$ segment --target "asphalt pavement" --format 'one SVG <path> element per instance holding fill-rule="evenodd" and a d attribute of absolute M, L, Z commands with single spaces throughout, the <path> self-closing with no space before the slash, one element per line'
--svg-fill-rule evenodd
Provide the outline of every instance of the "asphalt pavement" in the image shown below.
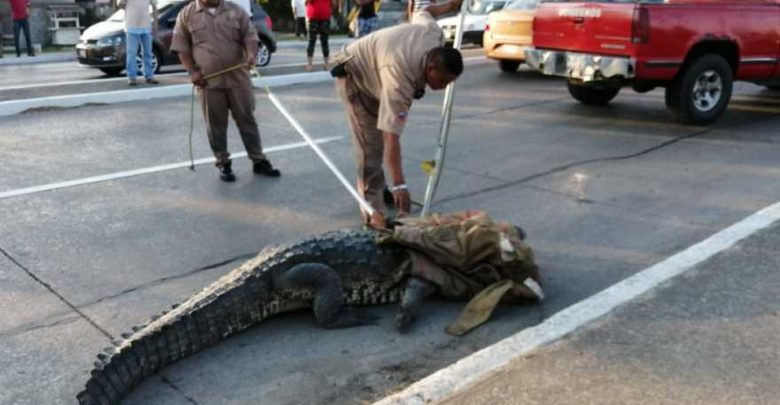
<path fill-rule="evenodd" d="M 677 125 L 665 112 L 662 91 L 639 95 L 626 90 L 607 108 L 587 107 L 572 101 L 563 82 L 524 70 L 503 75 L 491 61 L 469 64 L 457 87 L 448 157 L 434 210 L 445 212 L 474 208 L 525 227 L 537 255 L 548 299 L 539 305 L 499 308 L 489 323 L 460 339 L 442 332 L 463 304 L 430 300 L 420 321 L 405 335 L 392 330 L 393 306 L 371 309 L 383 318 L 377 326 L 340 330 L 320 330 L 307 312 L 280 316 L 177 363 L 142 383 L 127 399 L 126 404 L 363 403 L 381 399 L 478 351 L 547 321 L 556 314 L 779 201 L 780 107 L 776 93 L 741 83 L 724 118 L 708 128 Z M 0 236 L 0 355 L 0 404 L 71 404 L 86 379 L 96 354 L 113 338 L 199 290 L 264 247 L 315 233 L 360 224 L 355 203 L 259 91 L 256 114 L 270 159 L 284 172 L 281 179 L 255 178 L 245 157 L 235 159 L 238 182 L 225 185 L 207 160 L 193 172 L 186 168 L 190 99 L 183 97 L 35 111 L 0 118 L 0 156 L 4 163 L 0 184 L 2 221 Z M 355 170 L 344 114 L 330 82 L 275 88 L 277 95 L 347 176 Z M 414 197 L 422 196 L 427 178 L 418 165 L 433 156 L 443 93 L 431 91 L 414 106 L 402 139 L 407 180 Z M 687 322 L 655 322 L 648 311 L 617 313 L 614 320 L 643 331 L 656 327 L 696 327 L 696 316 L 704 323 L 718 303 L 729 277 L 705 278 L 692 281 L 690 300 L 704 294 L 713 305 L 697 305 L 685 319 L 683 294 L 672 295 L 658 304 L 682 300 L 660 312 Z M 754 306 L 772 291 L 774 276 L 756 261 L 751 271 L 724 264 L 712 274 L 728 274 L 735 287 L 756 284 Z M 579 359 L 633 373 L 641 381 L 641 374 L 618 361 L 633 356 L 646 363 L 654 343 L 647 340 L 648 353 L 608 351 Z M 562 380 L 552 367 L 536 384 L 550 392 L 586 382 L 584 369 L 569 371 L 582 381 Z M 195 119 L 195 158 L 210 157 L 202 120 Z M 775 227 L 754 248 L 764 257 L 777 257 Z M 234 153 L 243 150 L 233 124 L 228 132 Z M 626 349 L 646 347 L 632 334 L 624 338 Z M 568 339 L 561 342 L 561 358 L 572 359 Z M 737 350 L 729 360 L 737 364 L 746 351 Z M 767 340 L 763 330 L 754 340 L 760 348 Z M 730 250 L 717 258 L 725 264 L 735 252 Z M 605 324 L 604 334 L 614 333 L 610 317 Z M 726 341 L 741 338 L 735 326 Z M 751 363 L 772 370 L 770 362 Z M 758 328 L 747 315 L 744 325 Z M 596 344 L 593 337 L 579 344 Z"/>

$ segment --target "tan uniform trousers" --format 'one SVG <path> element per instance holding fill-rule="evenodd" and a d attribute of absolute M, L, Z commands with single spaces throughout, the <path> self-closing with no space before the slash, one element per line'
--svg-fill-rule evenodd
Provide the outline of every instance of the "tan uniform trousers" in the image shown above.
<path fill-rule="evenodd" d="M 231 112 L 250 160 L 254 163 L 266 159 L 262 149 L 258 127 L 254 116 L 255 104 L 254 91 L 250 88 L 239 87 L 235 88 L 215 89 L 198 89 L 198 95 L 206 122 L 210 145 L 216 159 L 216 166 L 221 167 L 230 162 L 230 153 L 228 152 L 227 141 L 228 113 Z"/>
<path fill-rule="evenodd" d="M 335 81 L 337 90 L 347 113 L 357 168 L 357 190 L 373 208 L 384 215 L 387 209 L 383 200 L 383 192 L 386 185 L 383 168 L 383 162 L 384 144 L 382 131 L 377 128 L 377 116 L 379 108 L 379 103 L 361 94 L 349 79 L 339 78 Z M 361 211 L 365 223 L 369 219 L 366 213 Z"/>

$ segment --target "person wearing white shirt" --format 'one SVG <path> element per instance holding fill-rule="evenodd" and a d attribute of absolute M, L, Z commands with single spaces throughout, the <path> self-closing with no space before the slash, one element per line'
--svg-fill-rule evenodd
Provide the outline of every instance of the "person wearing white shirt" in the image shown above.
<path fill-rule="evenodd" d="M 291 0 L 291 6 L 296 23 L 296 28 L 295 33 L 296 37 L 303 39 L 307 38 L 306 23 L 306 15 L 305 0 Z"/>
<path fill-rule="evenodd" d="M 227 0 L 239 6 L 246 11 L 250 18 L 251 20 L 252 14 L 250 0 Z"/>

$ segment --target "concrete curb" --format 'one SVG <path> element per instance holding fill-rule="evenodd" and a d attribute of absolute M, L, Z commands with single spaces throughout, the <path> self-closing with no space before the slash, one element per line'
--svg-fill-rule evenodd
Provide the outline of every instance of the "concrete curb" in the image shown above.
<path fill-rule="evenodd" d="M 307 41 L 303 40 L 287 40 L 283 41 L 277 41 L 277 48 L 282 49 L 290 49 L 299 48 L 304 49 L 307 45 Z M 341 46 L 352 42 L 355 38 L 329 38 L 329 46 Z M 340 50 L 334 48 L 331 53 L 334 53 Z M 319 44 L 319 40 L 317 44 Z"/>
<path fill-rule="evenodd" d="M 0 116 L 8 116 L 23 113 L 29 110 L 51 108 L 73 108 L 89 104 L 114 104 L 122 102 L 159 99 L 165 98 L 189 96 L 192 92 L 192 84 L 182 84 L 154 88 L 134 89 L 71 95 L 25 99 L 0 102 Z M 270 87 L 276 87 L 299 84 L 323 82 L 332 79 L 328 72 L 315 72 L 273 76 L 252 79 L 255 87 L 261 87 L 264 81 Z"/>
<path fill-rule="evenodd" d="M 0 66 L 30 65 L 35 64 L 54 63 L 72 61 L 76 62 L 77 58 L 75 51 L 61 52 L 56 52 L 36 55 L 35 57 L 28 57 L 26 56 L 18 58 L 14 56 L 5 56 L 0 59 Z"/>
<path fill-rule="evenodd" d="M 554 342 L 609 313 L 618 307 L 652 290 L 671 279 L 680 275 L 715 255 L 735 245 L 741 240 L 780 220 L 780 202 L 761 210 L 672 256 L 619 282 L 584 300 L 565 308 L 538 325 L 523 330 L 493 345 L 483 349 L 413 384 L 404 390 L 374 403 L 373 405 L 420 405 L 442 400 L 481 381 L 516 359 L 521 358 L 546 345 Z"/>
<path fill-rule="evenodd" d="M 114 104 L 122 102 L 148 100 L 188 96 L 192 94 L 192 87 L 189 83 L 151 88 L 131 89 L 69 95 L 13 100 L 0 102 L 0 116 L 10 116 L 38 109 L 74 108 L 90 104 Z M 262 88 L 264 80 L 271 87 L 277 87 L 300 84 L 325 82 L 332 79 L 329 72 L 322 72 L 301 73 L 253 78 L 253 85 L 257 88 Z M 464 58 L 464 63 L 468 66 L 485 63 L 490 60 L 483 56 Z"/>

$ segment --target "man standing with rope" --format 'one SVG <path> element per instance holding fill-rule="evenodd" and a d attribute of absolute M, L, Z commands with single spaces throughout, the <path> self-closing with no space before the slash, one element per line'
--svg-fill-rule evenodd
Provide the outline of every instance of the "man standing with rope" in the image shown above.
<path fill-rule="evenodd" d="M 227 182 L 235 181 L 227 145 L 228 114 L 231 112 L 248 155 L 253 164 L 253 172 L 271 177 L 280 177 L 280 171 L 274 168 L 263 153 L 257 124 L 254 117 L 255 101 L 251 79 L 247 69 L 229 69 L 244 62 L 249 67 L 254 66 L 258 45 L 258 38 L 256 30 L 241 7 L 224 0 L 195 0 L 178 14 L 170 50 L 177 52 L 180 60 L 188 71 L 192 82 L 196 87 L 206 123 L 210 145 L 216 159 L 216 165 L 220 170 L 220 178 Z M 203 78 L 222 71 L 226 72 L 208 80 Z"/>
<path fill-rule="evenodd" d="M 403 173 L 400 139 L 413 100 L 423 97 L 426 85 L 434 90 L 443 89 L 463 72 L 463 61 L 460 52 L 455 49 L 443 47 L 443 32 L 433 18 L 459 9 L 461 1 L 455 0 L 428 6 L 414 15 L 411 23 L 381 30 L 362 38 L 347 46 L 343 53 L 336 56 L 331 74 L 337 78 L 336 86 L 348 115 L 358 170 L 357 190 L 377 212 L 384 214 L 383 191 L 385 187 L 384 162 L 391 177 L 394 202 L 399 214 L 408 213 L 411 199 Z M 375 227 L 383 227 L 384 223 L 378 223 L 361 210 L 365 222 Z"/>

